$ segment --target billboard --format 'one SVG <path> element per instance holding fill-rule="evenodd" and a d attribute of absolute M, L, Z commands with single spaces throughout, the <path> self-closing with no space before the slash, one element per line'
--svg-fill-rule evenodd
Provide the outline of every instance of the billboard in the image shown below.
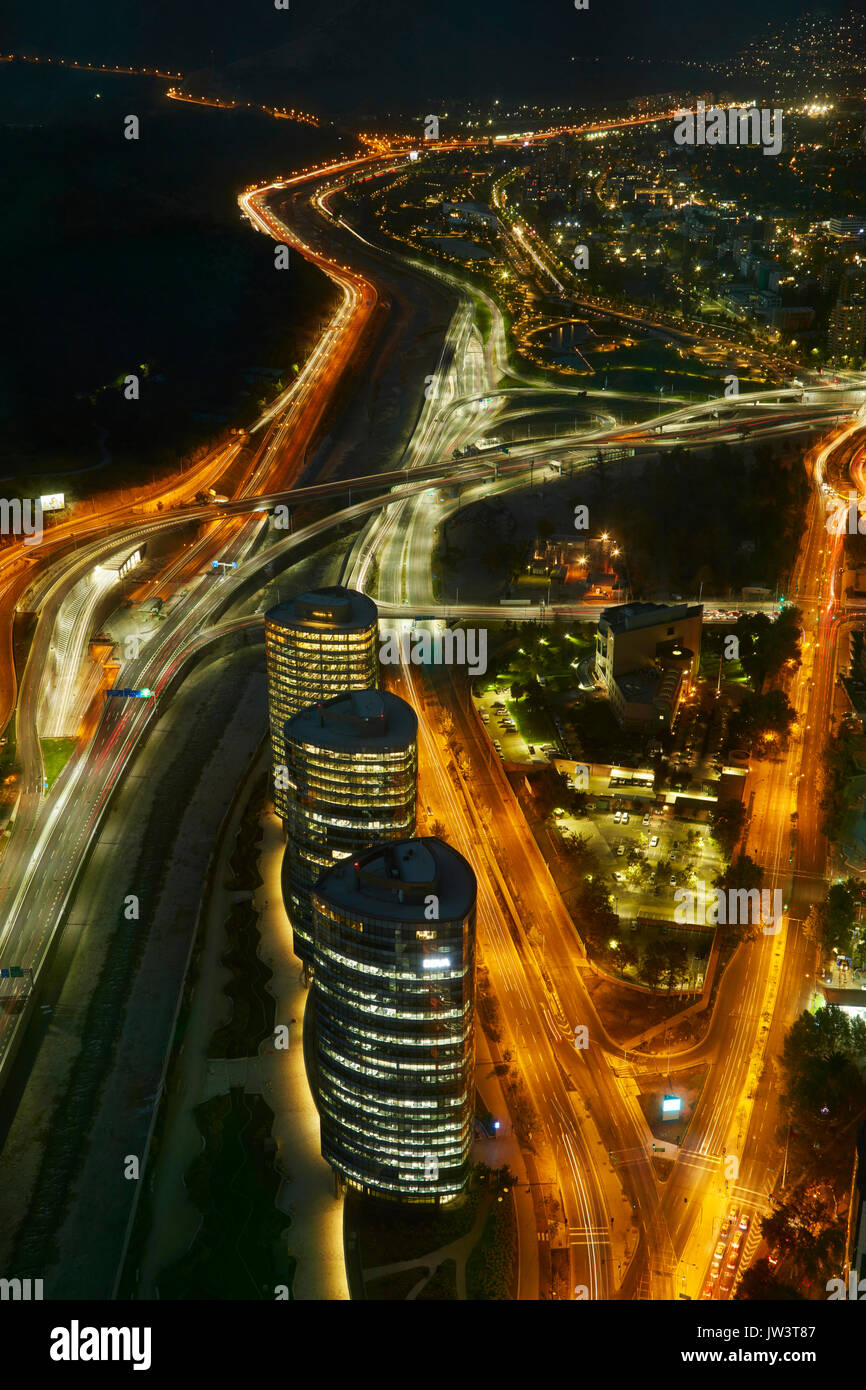
<path fill-rule="evenodd" d="M 39 501 L 43 512 L 49 512 L 63 510 L 65 507 L 65 496 L 62 492 L 40 496 Z"/>

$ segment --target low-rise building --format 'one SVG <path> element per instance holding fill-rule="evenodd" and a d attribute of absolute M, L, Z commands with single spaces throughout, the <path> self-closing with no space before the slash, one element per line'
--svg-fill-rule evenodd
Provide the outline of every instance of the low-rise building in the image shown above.
<path fill-rule="evenodd" d="M 652 603 L 631 603 L 605 609 L 600 616 L 596 638 L 596 676 L 605 686 L 615 716 L 622 725 L 652 725 L 670 728 L 680 702 L 690 688 L 699 660 L 703 609 L 701 605 L 668 605 Z"/>

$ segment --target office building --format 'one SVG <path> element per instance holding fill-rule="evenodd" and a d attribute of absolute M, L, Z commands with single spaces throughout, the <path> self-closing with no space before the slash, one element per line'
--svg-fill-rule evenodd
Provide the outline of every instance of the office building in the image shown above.
<path fill-rule="evenodd" d="M 849 237 L 854 238 L 866 235 L 866 214 L 853 214 L 848 216 L 830 218 L 823 224 L 834 237 Z"/>
<path fill-rule="evenodd" d="M 301 711 L 286 722 L 284 733 L 287 789 L 286 829 L 289 836 L 282 869 L 284 904 L 293 927 L 295 954 L 307 964 L 312 964 L 312 890 L 315 883 L 333 863 L 384 841 L 410 839 L 415 833 L 417 760 L 417 717 L 410 705 L 394 694 L 374 690 L 350 691 Z"/>
<path fill-rule="evenodd" d="M 866 295 L 856 295 L 846 299 L 839 299 L 831 312 L 828 336 L 828 353 L 831 358 L 839 361 L 851 359 L 859 359 L 866 351 Z"/>
<path fill-rule="evenodd" d="M 474 980 L 476 879 L 471 867 L 457 851 L 438 839 L 427 837 L 376 847 L 331 869 L 319 881 L 313 893 L 317 1078 L 323 1155 L 345 1183 L 379 1196 L 418 1202 L 438 1202 L 459 1195 L 468 1179 L 474 1117 Z"/>
<path fill-rule="evenodd" d="M 605 609 L 600 615 L 596 637 L 596 677 L 605 687 L 615 716 L 621 724 L 636 726 L 651 724 L 670 728 L 681 700 L 688 691 L 699 664 L 703 609 L 701 605 L 667 605 L 646 602 L 620 605 Z"/>
<path fill-rule="evenodd" d="M 284 725 L 293 714 L 320 700 L 327 700 L 348 690 L 375 688 L 378 684 L 378 624 L 376 604 L 358 592 L 341 587 L 331 587 L 310 591 L 277 605 L 265 614 L 265 635 L 270 733 L 275 776 L 274 791 L 275 811 L 286 821 L 287 796 L 280 770 L 285 768 Z"/>

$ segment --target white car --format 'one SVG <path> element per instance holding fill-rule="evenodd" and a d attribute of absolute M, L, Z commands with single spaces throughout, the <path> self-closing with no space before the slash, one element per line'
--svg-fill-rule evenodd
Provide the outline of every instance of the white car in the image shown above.
<path fill-rule="evenodd" d="M 615 823 L 620 823 L 622 819 L 622 814 L 620 811 L 616 811 L 613 818 Z"/>
<path fill-rule="evenodd" d="M 629 812 L 623 812 L 622 817 L 621 824 L 629 824 Z"/>
<path fill-rule="evenodd" d="M 659 835 L 653 835 L 650 840 L 649 844 L 650 848 L 654 848 L 658 845 L 659 841 Z"/>

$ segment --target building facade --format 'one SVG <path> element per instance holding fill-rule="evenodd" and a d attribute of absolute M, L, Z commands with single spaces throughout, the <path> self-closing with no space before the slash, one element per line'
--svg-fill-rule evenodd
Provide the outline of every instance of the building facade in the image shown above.
<path fill-rule="evenodd" d="M 688 693 L 699 664 L 703 609 L 701 605 L 641 603 L 632 603 L 607 608 L 600 614 L 596 638 L 595 676 L 604 685 L 615 716 L 621 724 L 635 726 L 651 724 L 670 729 L 681 699 Z"/>
<path fill-rule="evenodd" d="M 831 358 L 841 360 L 860 359 L 866 351 L 866 296 L 860 295 L 838 300 L 830 314 L 828 337 L 828 351 Z"/>
<path fill-rule="evenodd" d="M 286 722 L 284 733 L 287 789 L 286 825 L 288 841 L 282 867 L 283 899 L 293 928 L 295 954 L 308 965 L 313 964 L 312 886 L 336 862 L 383 841 L 411 839 L 416 829 L 417 717 L 411 706 L 394 694 L 374 690 L 352 691 L 299 712 Z"/>
<path fill-rule="evenodd" d="M 307 592 L 272 608 L 265 614 L 265 638 L 271 747 L 275 771 L 274 798 L 275 810 L 285 821 L 288 811 L 284 778 L 277 770 L 285 768 L 284 728 L 287 720 L 300 710 L 353 689 L 362 690 L 377 687 L 379 678 L 377 608 L 372 601 L 358 592 L 341 587 L 329 587 Z"/>
<path fill-rule="evenodd" d="M 466 859 L 440 839 L 426 837 L 378 847 L 332 868 L 319 881 L 313 894 L 318 1096 L 323 1156 L 347 1184 L 378 1196 L 417 1202 L 438 1202 L 458 1196 L 468 1179 L 474 1123 L 474 988 L 476 879 Z"/>

